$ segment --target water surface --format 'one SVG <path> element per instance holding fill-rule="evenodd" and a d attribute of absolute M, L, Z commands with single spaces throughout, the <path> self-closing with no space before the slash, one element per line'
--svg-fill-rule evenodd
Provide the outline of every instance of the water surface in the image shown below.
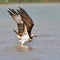
<path fill-rule="evenodd" d="M 60 60 L 60 4 L 58 3 L 52 3 L 46 4 L 42 3 L 44 4 L 16 4 L 12 5 L 14 4 L 8 5 L 0 5 L 0 60 Z M 14 34 L 13 29 L 16 29 L 17 31 L 17 27 L 16 24 L 9 15 L 7 11 L 9 9 L 7 8 L 12 8 L 16 9 L 20 6 L 23 7 L 28 13 L 31 17 L 33 19 L 34 23 L 35 24 L 33 28 L 32 33 L 33 35 L 33 33 L 37 35 L 39 37 L 34 37 L 32 42 L 30 43 L 29 43 L 24 44 L 30 48 L 20 48 L 19 46 L 18 37 L 17 39 L 15 32 Z"/>

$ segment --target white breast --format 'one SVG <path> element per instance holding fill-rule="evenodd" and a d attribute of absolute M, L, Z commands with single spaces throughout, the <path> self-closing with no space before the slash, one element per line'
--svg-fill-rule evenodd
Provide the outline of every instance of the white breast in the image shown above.
<path fill-rule="evenodd" d="M 21 42 L 22 46 L 25 42 L 29 41 L 30 38 L 28 34 L 26 25 L 25 24 L 25 28 L 22 36 L 17 35 L 18 39 L 19 37 L 19 42 Z"/>
<path fill-rule="evenodd" d="M 29 41 L 30 38 L 29 35 L 26 34 L 20 37 L 18 34 L 17 37 L 19 38 L 19 42 L 22 44 L 23 44 L 28 41 Z"/>

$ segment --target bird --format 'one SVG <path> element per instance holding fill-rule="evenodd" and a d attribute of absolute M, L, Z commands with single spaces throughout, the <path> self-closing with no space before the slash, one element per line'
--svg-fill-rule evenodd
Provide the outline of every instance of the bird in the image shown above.
<path fill-rule="evenodd" d="M 16 23 L 18 28 L 18 32 L 14 29 L 13 31 L 15 32 L 18 38 L 20 43 L 22 44 L 20 45 L 23 45 L 27 42 L 31 42 L 34 35 L 35 34 L 31 34 L 32 29 L 34 25 L 34 23 L 32 19 L 29 15 L 23 8 L 19 7 L 17 8 L 19 9 L 13 10 L 15 9 L 8 8 L 8 12 L 9 14 Z"/>

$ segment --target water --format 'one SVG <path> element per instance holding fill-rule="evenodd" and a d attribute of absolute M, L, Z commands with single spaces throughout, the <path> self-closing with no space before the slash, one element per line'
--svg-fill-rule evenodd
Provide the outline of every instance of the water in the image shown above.
<path fill-rule="evenodd" d="M 41 4 L 18 4 L 12 5 L 14 4 L 8 5 L 0 5 L 0 60 L 60 60 L 60 4 L 58 3 L 48 3 L 50 4 L 46 3 L 47 4 L 41 3 L 43 4 L 39 3 Z M 31 17 L 33 19 L 34 23 L 35 24 L 33 28 L 32 33 L 33 35 L 33 33 L 37 35 L 37 37 L 34 37 L 32 42 L 31 43 L 27 43 L 25 44 L 27 48 L 23 48 L 19 47 L 18 37 L 17 39 L 15 32 L 14 34 L 13 29 L 16 29 L 17 31 L 17 27 L 16 24 L 9 15 L 7 11 L 9 9 L 7 8 L 12 8 L 16 9 L 20 6 L 23 7 L 28 13 Z"/>

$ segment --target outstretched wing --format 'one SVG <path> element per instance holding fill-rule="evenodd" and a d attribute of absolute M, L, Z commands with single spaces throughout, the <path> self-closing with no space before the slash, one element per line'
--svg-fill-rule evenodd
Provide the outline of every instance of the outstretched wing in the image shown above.
<path fill-rule="evenodd" d="M 17 10 L 20 15 L 21 15 L 22 19 L 22 21 L 26 24 L 27 28 L 27 30 L 30 37 L 31 35 L 31 31 L 34 24 L 31 18 L 23 8 L 19 7 L 19 10 Z"/>
<path fill-rule="evenodd" d="M 27 28 L 26 28 L 30 37 L 31 37 L 31 31 L 34 24 L 31 18 L 23 8 L 19 7 L 19 11 L 18 9 L 17 12 L 13 9 L 9 9 L 8 11 L 9 13 L 17 24 L 18 28 L 18 33 L 21 33 L 19 34 L 23 33 L 24 29 L 25 26 L 27 26 Z M 24 24 L 25 24 L 25 25 L 24 25 Z"/>
<path fill-rule="evenodd" d="M 17 23 L 18 29 L 18 34 L 21 36 L 24 31 L 24 22 L 23 22 L 21 17 L 20 14 L 13 9 L 8 8 L 10 9 L 8 11 L 9 13 L 12 17 L 15 22 Z M 14 32 L 16 32 L 15 29 Z"/>

